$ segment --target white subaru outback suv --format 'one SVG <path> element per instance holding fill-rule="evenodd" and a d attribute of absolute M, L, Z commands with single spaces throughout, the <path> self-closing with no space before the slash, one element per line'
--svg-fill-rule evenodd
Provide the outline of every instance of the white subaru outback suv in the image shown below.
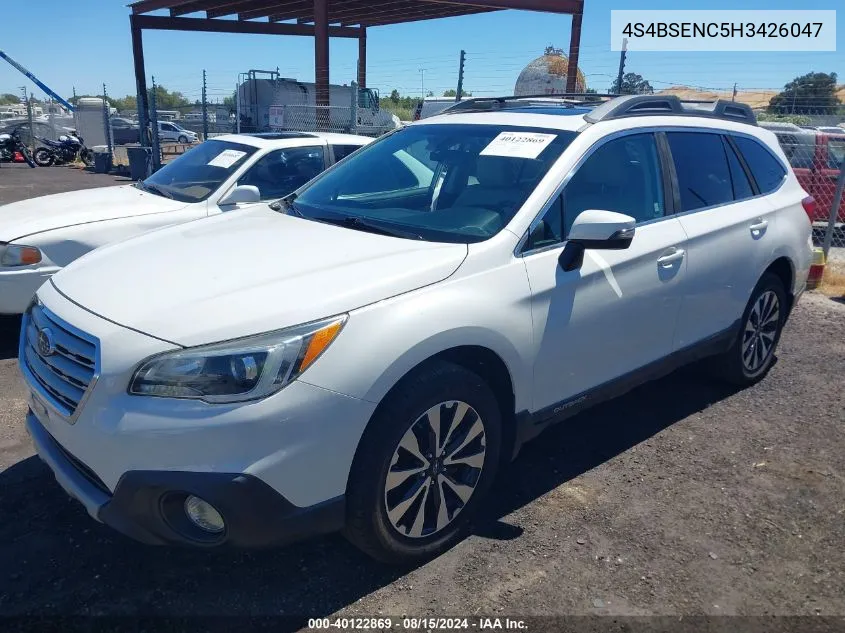
<path fill-rule="evenodd" d="M 61 484 L 93 517 L 140 541 L 157 544 L 260 546 L 340 529 L 358 546 L 381 561 L 408 562 L 436 554 L 458 540 L 506 461 L 546 426 L 688 362 L 709 357 L 721 376 L 746 386 L 760 380 L 771 367 L 782 327 L 805 285 L 811 249 L 806 197 L 772 133 L 757 127 L 750 109 L 733 103 L 685 104 L 673 97 L 637 96 L 610 100 L 595 107 L 512 98 L 473 100 L 451 114 L 435 117 L 388 134 L 276 203 L 161 230 L 89 253 L 53 277 L 24 315 L 19 358 L 31 395 L 26 423 L 38 452 Z"/>

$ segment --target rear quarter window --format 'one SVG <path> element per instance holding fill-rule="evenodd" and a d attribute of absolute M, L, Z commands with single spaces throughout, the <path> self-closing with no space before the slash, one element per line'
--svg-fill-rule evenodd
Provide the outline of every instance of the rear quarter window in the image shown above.
<path fill-rule="evenodd" d="M 786 175 L 786 170 L 778 159 L 759 141 L 747 137 L 733 136 L 736 145 L 746 162 L 758 186 L 761 193 L 765 194 L 775 190 L 779 187 Z"/>

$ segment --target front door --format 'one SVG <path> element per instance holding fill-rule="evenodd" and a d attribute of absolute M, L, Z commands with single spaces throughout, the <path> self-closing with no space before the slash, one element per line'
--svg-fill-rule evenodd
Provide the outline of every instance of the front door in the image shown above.
<path fill-rule="evenodd" d="M 671 354 L 686 268 L 685 234 L 677 218 L 667 216 L 661 164 L 654 134 L 640 132 L 612 140 L 598 147 L 581 165 L 543 217 L 533 225 L 524 258 L 531 289 L 535 352 L 534 375 L 534 411 L 547 409 Z M 557 264 L 568 230 L 577 215 L 587 209 L 610 210 L 630 215 L 638 221 L 632 244 L 625 250 L 587 250 L 580 269 L 566 272 Z"/>

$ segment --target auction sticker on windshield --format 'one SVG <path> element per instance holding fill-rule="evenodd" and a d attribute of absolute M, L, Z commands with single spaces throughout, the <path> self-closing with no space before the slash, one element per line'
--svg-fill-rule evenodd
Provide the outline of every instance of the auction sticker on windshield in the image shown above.
<path fill-rule="evenodd" d="M 210 166 L 225 168 L 229 168 L 230 167 L 244 156 L 247 153 L 239 150 L 226 149 L 206 164 Z"/>
<path fill-rule="evenodd" d="M 502 132 L 498 135 L 481 151 L 480 155 L 533 159 L 537 158 L 542 151 L 557 137 L 553 134 L 520 132 Z"/>

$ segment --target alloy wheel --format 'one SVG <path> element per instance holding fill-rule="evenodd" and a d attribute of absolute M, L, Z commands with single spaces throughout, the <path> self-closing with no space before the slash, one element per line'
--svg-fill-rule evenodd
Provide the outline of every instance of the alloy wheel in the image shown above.
<path fill-rule="evenodd" d="M 760 295 L 754 304 L 750 312 L 744 328 L 742 342 L 742 359 L 744 367 L 749 373 L 754 374 L 764 367 L 773 351 L 780 321 L 780 307 L 777 294 L 771 290 L 767 290 Z"/>
<path fill-rule="evenodd" d="M 392 456 L 385 483 L 384 500 L 388 521 L 399 534 L 412 538 L 424 538 L 441 531 L 452 523 L 473 495 L 484 467 L 486 454 L 486 439 L 484 423 L 474 408 L 462 401 L 446 401 L 433 406 L 420 416 L 403 436 Z"/>

